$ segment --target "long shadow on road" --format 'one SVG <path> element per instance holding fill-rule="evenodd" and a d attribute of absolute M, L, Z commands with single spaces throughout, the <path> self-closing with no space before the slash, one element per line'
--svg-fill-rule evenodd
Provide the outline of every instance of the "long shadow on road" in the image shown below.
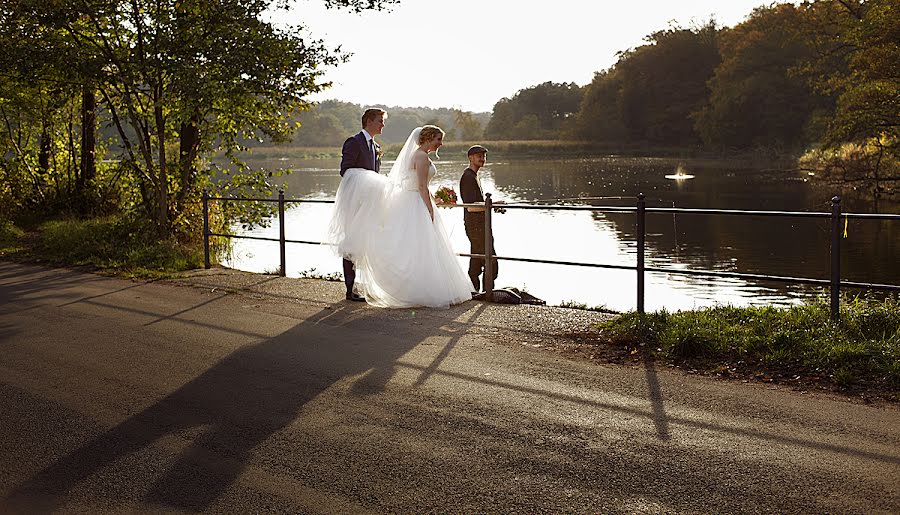
<path fill-rule="evenodd" d="M 147 447 L 167 435 L 182 435 L 198 428 L 204 428 L 177 457 L 172 466 L 155 481 L 145 499 L 148 504 L 204 511 L 228 488 L 245 467 L 250 454 L 256 446 L 296 419 L 301 408 L 340 379 L 370 371 L 390 371 L 395 361 L 419 342 L 413 340 L 387 337 L 348 330 L 341 331 L 347 338 L 337 338 L 333 328 L 314 322 L 334 310 L 323 311 L 274 338 L 238 350 L 180 388 L 59 460 L 17 488 L 7 500 L 11 506 L 43 512 L 60 508 L 70 489 L 111 463 Z M 364 394 L 381 390 L 386 380 L 360 382 Z"/>

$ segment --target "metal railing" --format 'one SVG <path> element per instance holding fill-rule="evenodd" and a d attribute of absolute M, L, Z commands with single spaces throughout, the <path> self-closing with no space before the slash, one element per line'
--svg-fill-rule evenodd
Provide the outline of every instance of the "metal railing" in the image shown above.
<path fill-rule="evenodd" d="M 844 281 L 840 280 L 841 219 L 900 220 L 900 214 L 875 214 L 841 213 L 841 198 L 835 195 L 831 200 L 831 212 L 761 211 L 714 209 L 647 207 L 644 193 L 638 193 L 636 207 L 608 206 L 582 206 L 534 204 L 494 204 L 490 193 L 486 193 L 484 204 L 456 204 L 443 207 L 458 208 L 475 207 L 484 208 L 485 217 L 485 254 L 457 254 L 462 257 L 485 258 L 484 287 L 488 299 L 493 289 L 493 259 L 499 260 L 637 271 L 636 291 L 638 312 L 643 313 L 645 304 L 645 276 L 646 272 L 756 280 L 825 286 L 829 286 L 830 310 L 833 320 L 840 317 L 840 289 L 844 287 L 900 292 L 900 285 Z M 702 215 L 782 217 L 829 219 L 831 236 L 830 251 L 830 278 L 824 279 L 703 270 L 690 270 L 645 266 L 646 226 L 646 213 L 674 213 Z M 634 213 L 636 217 L 636 266 L 551 260 L 494 255 L 492 244 L 492 212 L 501 209 L 522 209 L 584 211 L 615 213 Z M 278 242 L 280 246 L 280 275 L 284 277 L 286 269 L 286 243 L 328 245 L 322 242 L 285 239 L 285 204 L 290 203 L 314 203 L 333 204 L 334 200 L 296 199 L 285 199 L 283 191 L 279 191 L 277 199 L 234 197 L 211 197 L 206 189 L 202 194 L 205 268 L 211 268 L 209 238 L 216 237 L 247 239 Z M 209 201 L 241 201 L 272 202 L 278 204 L 279 238 L 234 235 L 209 232 Z"/>

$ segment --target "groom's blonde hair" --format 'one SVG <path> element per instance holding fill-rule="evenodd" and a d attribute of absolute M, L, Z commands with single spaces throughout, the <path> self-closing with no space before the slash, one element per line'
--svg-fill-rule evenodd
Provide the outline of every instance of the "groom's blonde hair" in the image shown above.
<path fill-rule="evenodd" d="M 424 125 L 418 137 L 417 145 L 418 144 L 420 145 L 427 141 L 429 141 L 435 137 L 439 134 L 444 135 L 445 133 L 440 127 L 433 125 Z"/>

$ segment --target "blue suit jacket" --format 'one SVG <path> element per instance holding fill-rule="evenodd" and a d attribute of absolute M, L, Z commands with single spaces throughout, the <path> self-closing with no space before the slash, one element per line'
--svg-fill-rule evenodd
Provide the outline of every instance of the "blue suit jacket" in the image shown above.
<path fill-rule="evenodd" d="M 342 158 L 340 166 L 340 175 L 343 176 L 346 170 L 350 168 L 363 168 L 380 172 L 380 159 L 373 155 L 368 146 L 366 138 L 362 131 L 344 141 L 342 151 Z M 376 155 L 380 148 L 377 142 L 374 143 Z"/>

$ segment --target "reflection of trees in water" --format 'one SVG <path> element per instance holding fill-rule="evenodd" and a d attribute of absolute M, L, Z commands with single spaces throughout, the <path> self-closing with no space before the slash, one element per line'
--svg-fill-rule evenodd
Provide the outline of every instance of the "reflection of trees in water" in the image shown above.
<path fill-rule="evenodd" d="M 803 277 L 827 278 L 830 271 L 830 220 L 814 219 L 678 214 L 651 214 L 646 217 L 647 247 L 650 258 L 661 262 L 689 264 L 696 268 Z M 889 221 L 854 220 L 848 224 L 848 237 L 842 240 L 842 279 L 847 280 L 900 284 L 900 223 Z M 594 219 L 611 221 L 621 239 L 635 242 L 635 215 L 622 213 L 596 213 Z"/>
<path fill-rule="evenodd" d="M 493 168 L 493 178 L 498 192 L 523 201 L 586 197 L 629 197 L 580 202 L 593 205 L 633 206 L 638 192 L 645 192 L 648 206 L 760 210 L 809 211 L 829 212 L 832 193 L 804 182 L 801 178 L 724 166 L 720 163 L 689 162 L 689 171 L 698 179 L 683 182 L 664 180 L 664 175 L 671 173 L 680 161 L 672 159 L 607 159 L 520 161 L 496 164 Z M 650 214 L 646 218 L 648 255 L 663 262 L 682 263 L 698 268 L 766 274 L 827 278 L 830 269 L 830 229 L 828 220 L 734 216 Z M 851 221 L 848 236 L 842 243 L 843 279 L 870 282 L 900 283 L 900 223 L 892 221 Z M 596 223 L 608 222 L 624 242 L 635 242 L 635 216 L 630 213 L 593 213 Z M 866 211 L 860 198 L 845 199 L 845 210 Z"/>

